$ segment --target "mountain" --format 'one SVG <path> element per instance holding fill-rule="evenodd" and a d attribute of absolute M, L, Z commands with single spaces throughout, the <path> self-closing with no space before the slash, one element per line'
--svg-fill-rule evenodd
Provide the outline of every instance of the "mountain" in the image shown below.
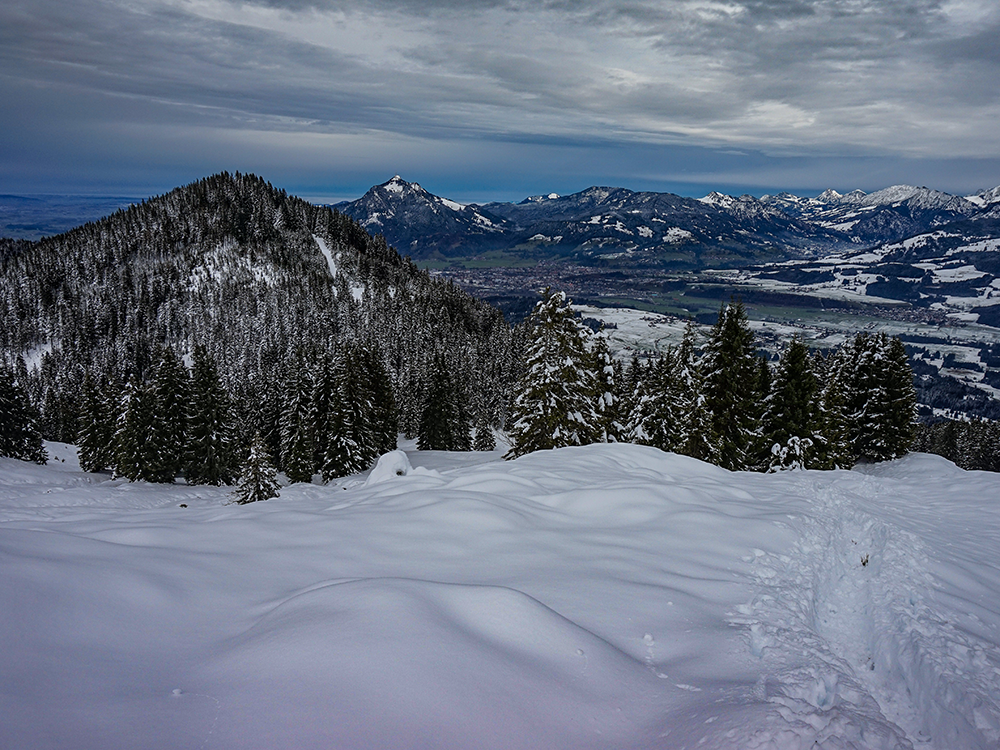
<path fill-rule="evenodd" d="M 359 200 L 336 205 L 337 209 L 359 221 L 363 227 L 381 232 L 388 242 L 416 259 L 472 257 L 495 249 L 534 259 L 561 258 L 589 264 L 613 262 L 617 265 L 660 266 L 667 264 L 694 267 L 712 264 L 735 265 L 770 259 L 807 256 L 849 242 L 845 235 L 806 223 L 764 204 L 749 195 L 731 199 L 716 194 L 700 200 L 665 193 L 635 192 L 623 188 L 595 187 L 568 196 L 550 195 L 531 197 L 519 203 L 493 203 L 467 206 L 433 195 L 415 183 L 396 178 L 374 187 Z"/>
<path fill-rule="evenodd" d="M 355 219 L 368 231 L 383 234 L 394 247 L 415 258 L 454 255 L 457 249 L 470 244 L 483 249 L 490 249 L 503 246 L 509 229 L 504 220 L 473 205 L 468 206 L 431 194 L 418 184 L 407 182 L 397 175 L 385 183 L 373 187 L 357 201 L 336 204 L 335 209 Z"/>
<path fill-rule="evenodd" d="M 72 433 L 73 410 L 85 374 L 120 387 L 133 376 L 147 376 L 161 344 L 188 356 L 201 343 L 219 364 L 228 389 L 244 406 L 247 430 L 281 399 L 281 384 L 300 351 L 332 352 L 358 345 L 379 353 L 394 383 L 403 426 L 412 424 L 421 408 L 426 362 L 437 352 L 443 352 L 470 406 L 501 403 L 509 357 L 510 330 L 500 312 L 446 282 L 432 279 L 344 214 L 294 198 L 256 176 L 221 173 L 119 211 L 103 219 L 37 242 L 0 239 L 0 361 L 14 362 L 24 373 L 56 434 Z"/>
<path fill-rule="evenodd" d="M 388 242 L 415 259 L 464 259 L 499 250 L 513 256 L 535 260 L 560 259 L 587 265 L 689 268 L 739 266 L 824 255 L 894 242 L 956 222 L 984 217 L 1000 209 L 1000 188 L 981 191 L 974 196 L 960 197 L 927 188 L 899 185 L 871 193 L 855 191 L 842 195 L 831 189 L 811 199 L 783 193 L 758 199 L 748 195 L 736 197 L 713 192 L 698 200 L 668 193 L 636 192 L 620 187 L 593 187 L 568 196 L 553 194 L 533 196 L 517 203 L 460 204 L 433 194 L 397 176 L 371 189 L 361 199 L 336 206 L 368 229 L 382 233 Z"/>
<path fill-rule="evenodd" d="M 785 193 L 760 198 L 762 202 L 772 206 L 786 214 L 831 230 L 844 233 L 855 243 L 866 246 L 899 240 L 976 214 L 987 203 L 984 197 L 981 204 L 969 199 L 922 187 L 897 185 L 871 193 L 858 190 L 842 195 L 832 190 L 827 190 L 815 198 L 805 199 Z"/>

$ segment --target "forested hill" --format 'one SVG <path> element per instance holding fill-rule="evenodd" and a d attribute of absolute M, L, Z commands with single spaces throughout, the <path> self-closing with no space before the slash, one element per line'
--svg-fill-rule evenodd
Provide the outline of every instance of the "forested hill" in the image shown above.
<path fill-rule="evenodd" d="M 412 426 L 427 383 L 426 367 L 440 354 L 460 381 L 466 407 L 475 412 L 499 409 L 509 370 L 510 330 L 500 313 L 449 284 L 433 280 L 377 237 L 372 237 L 353 220 L 329 208 L 313 206 L 252 175 L 221 173 L 120 211 L 104 219 L 37 242 L 0 240 L 0 356 L 22 371 L 36 402 L 43 405 L 43 423 L 49 436 L 72 439 L 77 399 L 86 370 L 95 378 L 121 386 L 132 377 L 147 378 L 164 343 L 186 356 L 202 343 L 217 363 L 229 392 L 247 407 L 242 417 L 248 430 L 280 401 L 281 384 L 297 359 L 359 345 L 379 355 L 393 380 L 402 427 Z"/>

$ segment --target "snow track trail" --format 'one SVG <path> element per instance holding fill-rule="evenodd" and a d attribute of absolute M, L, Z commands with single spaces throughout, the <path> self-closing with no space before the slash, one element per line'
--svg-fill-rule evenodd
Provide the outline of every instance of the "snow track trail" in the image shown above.
<path fill-rule="evenodd" d="M 798 494 L 814 499 L 810 515 L 788 515 L 800 538 L 786 555 L 755 550 L 751 570 L 756 594 L 748 604 L 739 607 L 730 622 L 745 628 L 751 655 L 760 658 L 767 670 L 759 683 L 760 696 L 774 706 L 767 728 L 757 731 L 748 748 L 902 748 L 954 750 L 961 748 L 997 748 L 1000 737 L 1000 674 L 991 645 L 953 623 L 954 616 L 936 597 L 935 559 L 918 536 L 885 520 L 885 510 L 879 507 L 884 484 L 859 473 L 840 472 L 818 482 L 815 475 L 788 476 L 788 484 L 800 483 Z M 783 493 L 794 494 L 794 487 L 782 487 Z"/>

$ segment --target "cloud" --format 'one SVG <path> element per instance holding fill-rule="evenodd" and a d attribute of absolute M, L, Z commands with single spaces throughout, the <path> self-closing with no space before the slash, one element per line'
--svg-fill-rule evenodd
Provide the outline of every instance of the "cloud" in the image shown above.
<path fill-rule="evenodd" d="M 359 0 L 348 5 L 330 0 L 93 0 L 7 0 L 0 8 L 0 95 L 24 109 L 1 120 L 10 136 L 0 155 L 11 164 L 44 152 L 60 132 L 77 131 L 100 146 L 102 133 L 148 148 L 147 159 L 179 142 L 165 133 L 214 133 L 246 148 L 283 149 L 295 140 L 350 158 L 362 143 L 420 143 L 435 153 L 492 149 L 508 152 L 516 144 L 534 144 L 579 160 L 583 142 L 642 154 L 741 150 L 777 160 L 843 158 L 922 160 L 940 170 L 943 159 L 1000 159 L 1000 96 L 999 9 L 994 0 L 598 0 L 522 2 L 518 0 Z M 152 129 L 160 141 L 145 141 Z"/>

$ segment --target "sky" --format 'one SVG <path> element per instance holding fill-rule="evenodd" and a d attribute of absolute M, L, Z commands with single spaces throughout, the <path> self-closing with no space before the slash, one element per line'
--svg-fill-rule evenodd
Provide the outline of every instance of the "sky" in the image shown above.
<path fill-rule="evenodd" d="M 736 194 L 870 190 L 912 183 L 963 195 L 1000 184 L 1000 7 L 996 0 L 382 0 L 2 0 L 0 21 L 0 193 L 154 195 L 222 170 L 252 172 L 300 196 L 323 200 L 352 199 L 397 173 L 440 195 L 463 201 L 514 200 L 549 191 L 567 194 L 596 184 L 701 196 L 712 190 Z"/>

